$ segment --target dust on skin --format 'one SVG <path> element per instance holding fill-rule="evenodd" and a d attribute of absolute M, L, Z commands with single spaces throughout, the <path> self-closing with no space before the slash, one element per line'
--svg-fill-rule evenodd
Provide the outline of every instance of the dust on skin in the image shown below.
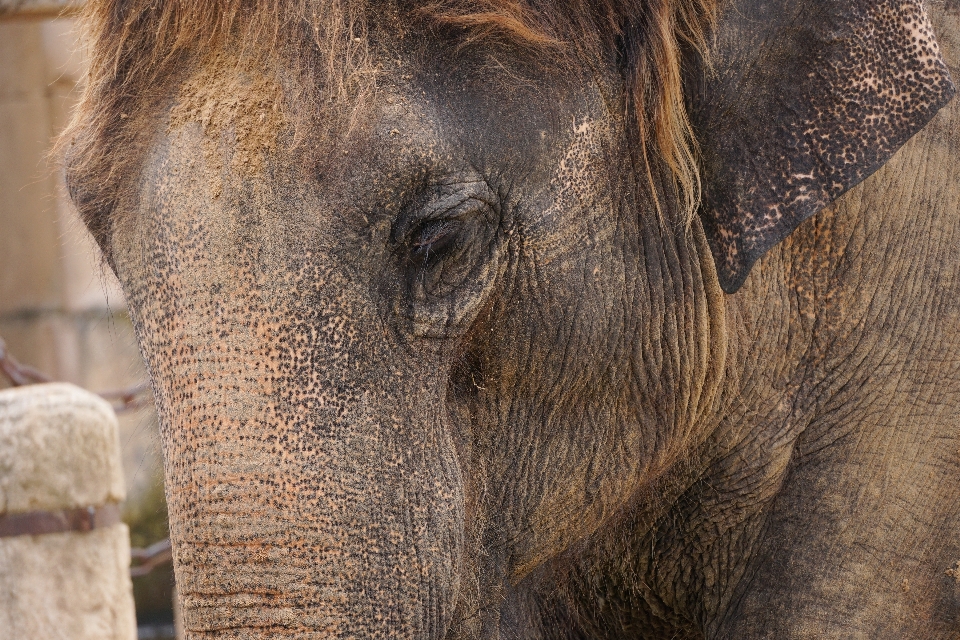
<path fill-rule="evenodd" d="M 949 568 L 945 571 L 945 575 L 946 575 L 952 578 L 957 582 L 960 583 L 960 561 L 956 561 L 954 565 Z"/>
<path fill-rule="evenodd" d="M 212 196 L 219 199 L 223 189 L 224 154 L 229 156 L 229 174 L 236 177 L 250 177 L 261 174 L 267 158 L 277 150 L 279 137 L 289 125 L 285 110 L 283 89 L 262 62 L 248 55 L 234 56 L 220 50 L 212 55 L 210 60 L 197 66 L 197 71 L 182 86 L 176 103 L 169 115 L 168 133 L 190 122 L 199 123 L 204 133 L 203 148 L 204 159 L 213 170 Z M 220 146 L 226 136 L 233 136 L 232 144 Z"/>

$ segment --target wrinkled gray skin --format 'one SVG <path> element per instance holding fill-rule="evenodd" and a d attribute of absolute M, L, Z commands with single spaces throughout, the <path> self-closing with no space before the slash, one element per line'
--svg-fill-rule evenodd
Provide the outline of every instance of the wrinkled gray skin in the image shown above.
<path fill-rule="evenodd" d="M 955 638 L 960 632 L 960 450 L 960 107 L 951 102 L 879 172 L 810 220 L 760 260 L 738 294 L 723 294 L 699 220 L 688 233 L 667 213 L 662 224 L 632 171 L 616 71 L 596 68 L 593 82 L 525 68 L 527 82 L 508 81 L 507 69 L 473 64 L 469 55 L 453 70 L 426 56 L 388 64 L 364 127 L 337 167 L 317 176 L 295 157 L 275 155 L 246 173 L 210 154 L 200 125 L 187 119 L 156 131 L 132 207 L 116 217 L 109 242 L 157 391 L 177 575 L 189 637 L 527 638 Z M 956 13 L 932 6 L 935 27 L 954 77 L 960 76 L 960 22 Z"/>

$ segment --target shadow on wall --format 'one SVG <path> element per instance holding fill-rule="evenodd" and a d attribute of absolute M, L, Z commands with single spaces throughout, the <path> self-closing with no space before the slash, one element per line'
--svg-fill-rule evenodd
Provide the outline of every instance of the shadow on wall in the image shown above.
<path fill-rule="evenodd" d="M 95 390 L 124 388 L 146 378 L 118 284 L 102 264 L 96 248 L 79 222 L 65 195 L 60 174 L 46 156 L 55 134 L 65 126 L 84 74 L 84 59 L 77 40 L 74 19 L 48 17 L 65 2 L 26 0 L 0 0 L 0 335 L 17 358 L 54 378 Z M 123 515 L 130 528 L 132 547 L 145 547 L 166 537 L 166 521 L 155 411 L 150 407 L 120 415 L 120 439 L 128 497 Z M 141 637 L 164 637 L 153 632 L 172 633 L 173 575 L 168 563 L 133 581 Z M 0 375 L 0 389 L 10 384 Z"/>

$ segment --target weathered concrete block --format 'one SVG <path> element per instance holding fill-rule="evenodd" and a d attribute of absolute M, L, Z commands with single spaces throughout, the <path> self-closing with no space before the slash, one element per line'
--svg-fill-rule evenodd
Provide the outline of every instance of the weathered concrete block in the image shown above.
<path fill-rule="evenodd" d="M 69 384 L 53 383 L 0 391 L 0 512 L 21 513 L 29 511 L 67 509 L 120 502 L 125 498 L 116 418 L 109 404 L 95 395 Z"/>
<path fill-rule="evenodd" d="M 88 507 L 111 510 L 125 497 L 116 418 L 110 406 L 100 398 L 69 384 L 48 384 L 0 391 L 0 531 L 9 533 L 13 519 L 33 517 L 39 512 L 56 515 L 86 513 Z M 0 640 L 130 640 L 137 637 L 129 569 L 129 536 L 126 526 L 118 522 L 89 530 L 0 537 Z"/>

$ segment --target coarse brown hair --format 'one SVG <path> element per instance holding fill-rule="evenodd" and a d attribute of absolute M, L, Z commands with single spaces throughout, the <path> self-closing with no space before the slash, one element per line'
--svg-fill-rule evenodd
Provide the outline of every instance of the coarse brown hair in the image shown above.
<path fill-rule="evenodd" d="M 91 0 L 86 3 L 84 22 L 90 50 L 90 69 L 79 104 L 70 125 L 61 138 L 59 150 L 65 157 L 68 186 L 83 218 L 97 235 L 116 203 L 122 179 L 128 175 L 144 143 L 138 135 L 137 115 L 154 111 L 166 97 L 170 80 L 205 53 L 229 43 L 235 49 L 249 48 L 251 55 L 285 58 L 297 73 L 298 98 L 317 104 L 361 99 L 371 73 L 368 31 L 371 15 L 383 16 L 383 8 L 363 0 Z M 685 221 L 690 220 L 700 198 L 696 143 L 685 109 L 681 67 L 684 49 L 704 56 L 717 0 L 443 0 L 413 7 L 399 0 L 393 15 L 424 20 L 456 30 L 465 44 L 499 39 L 529 50 L 586 57 L 618 55 L 624 70 L 629 112 L 635 117 L 637 154 L 659 207 L 650 163 L 659 162 L 672 174 Z"/>

